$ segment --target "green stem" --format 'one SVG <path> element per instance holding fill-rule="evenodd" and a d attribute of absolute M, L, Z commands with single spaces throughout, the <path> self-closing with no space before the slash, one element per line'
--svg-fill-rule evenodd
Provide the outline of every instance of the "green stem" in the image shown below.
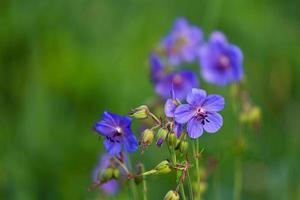
<path fill-rule="evenodd" d="M 193 193 L 191 181 L 189 173 L 189 170 L 187 170 L 188 185 L 189 187 L 190 199 L 193 200 L 194 198 L 193 197 Z"/>
<path fill-rule="evenodd" d="M 199 142 L 197 139 L 193 144 L 193 154 L 194 154 L 193 156 L 195 161 L 196 169 L 197 185 L 199 184 L 200 186 L 200 175 L 199 170 L 200 172 L 199 165 L 199 160 L 198 155 L 199 157 L 198 153 L 199 155 Z M 201 200 L 201 195 L 199 191 L 196 191 L 196 193 L 195 197 L 197 200 Z"/>
<path fill-rule="evenodd" d="M 121 162 L 118 158 L 114 157 L 112 158 L 123 168 L 127 175 L 130 175 L 130 173 L 128 169 L 125 164 Z"/>
<path fill-rule="evenodd" d="M 149 114 L 154 121 L 159 125 L 163 124 L 162 123 L 159 118 L 155 116 L 152 112 L 149 111 Z"/>
<path fill-rule="evenodd" d="M 147 183 L 144 175 L 143 178 L 143 182 L 142 180 L 143 188 L 143 200 L 147 200 Z M 145 165 L 141 164 L 141 172 L 144 173 L 145 169 L 144 170 L 144 166 Z"/>
<path fill-rule="evenodd" d="M 132 199 L 134 200 L 138 200 L 139 199 L 136 186 L 134 179 L 130 179 L 129 182 L 131 190 L 132 195 Z M 118 162 L 121 163 L 121 167 L 124 169 L 127 174 L 127 175 L 131 175 L 131 174 L 124 164 L 122 162 Z M 131 169 L 131 161 L 129 156 L 127 155 L 126 155 L 128 163 L 129 168 Z M 118 160 L 117 158 L 116 160 Z"/>
<path fill-rule="evenodd" d="M 182 199 L 182 200 L 186 200 L 185 192 L 184 188 L 183 183 L 180 184 L 180 188 Z"/>
<path fill-rule="evenodd" d="M 239 157 L 238 155 L 235 161 L 235 165 L 234 178 L 234 188 L 233 199 L 236 200 L 240 200 L 241 198 L 242 182 L 242 163 L 240 155 Z"/>

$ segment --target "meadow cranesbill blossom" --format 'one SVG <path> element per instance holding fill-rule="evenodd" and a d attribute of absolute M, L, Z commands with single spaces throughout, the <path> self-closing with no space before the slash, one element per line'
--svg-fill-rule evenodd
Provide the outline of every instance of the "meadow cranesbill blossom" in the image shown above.
<path fill-rule="evenodd" d="M 173 72 L 165 76 L 162 80 L 157 83 L 155 88 L 157 93 L 161 96 L 166 99 L 170 97 L 171 97 L 170 90 L 173 84 L 173 88 L 176 95 L 176 98 L 180 100 L 184 99 L 189 91 L 193 88 L 198 86 L 199 84 L 195 73 L 191 71 L 181 71 L 179 72 Z"/>
<path fill-rule="evenodd" d="M 167 100 L 164 107 L 164 111 L 166 116 L 172 118 L 176 117 L 175 116 L 175 111 L 178 105 L 180 105 L 180 101 L 177 99 L 176 98 L 174 90 L 172 88 L 172 98 L 167 99 Z M 173 130 L 177 137 L 179 138 L 182 132 L 183 126 L 184 125 L 177 123 L 175 120 Z"/>
<path fill-rule="evenodd" d="M 105 137 L 104 144 L 104 145 L 106 149 L 110 155 L 116 155 L 121 152 L 123 148 L 128 152 L 132 152 L 136 151 L 138 147 L 138 143 L 136 138 L 131 129 L 131 118 L 127 116 L 120 116 L 120 115 L 109 112 L 105 112 L 102 114 L 103 120 L 95 123 L 94 127 L 97 132 L 101 135 Z"/>
<path fill-rule="evenodd" d="M 161 42 L 160 47 L 167 58 L 170 64 L 175 66 L 180 64 L 183 62 L 189 62 L 187 63 L 193 62 L 196 58 L 198 49 L 202 42 L 203 38 L 203 34 L 200 28 L 195 26 L 191 26 L 186 19 L 182 18 L 178 18 L 175 22 L 171 31 Z"/>
<path fill-rule="evenodd" d="M 98 176 L 101 171 L 109 167 L 110 166 L 112 157 L 109 155 L 107 154 L 105 154 L 101 156 L 97 165 L 93 171 L 92 176 L 93 181 L 94 183 L 98 182 Z M 110 180 L 100 185 L 99 188 L 103 190 L 105 194 L 109 195 L 113 195 L 117 193 L 119 189 L 119 184 L 117 180 L 113 179 Z"/>
<path fill-rule="evenodd" d="M 223 86 L 231 82 L 239 82 L 243 77 L 243 68 L 242 63 L 243 59 L 243 55 L 240 49 L 236 46 L 229 43 L 226 38 L 224 34 L 219 32 L 212 33 L 208 42 L 200 48 L 200 57 L 201 73 L 204 80 L 210 83 Z"/>
<path fill-rule="evenodd" d="M 203 129 L 209 133 L 214 133 L 218 131 L 221 127 L 223 123 L 223 119 L 221 115 L 217 112 L 223 110 L 225 102 L 223 97 L 219 95 L 213 94 L 208 96 L 204 90 L 200 89 L 193 88 L 191 92 L 187 96 L 186 100 L 188 104 L 182 104 L 177 107 L 175 111 L 175 121 L 178 123 L 183 124 L 187 123 L 187 132 L 190 138 L 196 138 L 200 137 L 203 133 Z"/>

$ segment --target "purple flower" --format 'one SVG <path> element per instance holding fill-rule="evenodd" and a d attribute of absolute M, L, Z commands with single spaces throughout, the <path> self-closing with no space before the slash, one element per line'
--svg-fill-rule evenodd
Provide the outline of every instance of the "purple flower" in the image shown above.
<path fill-rule="evenodd" d="M 198 81 L 196 75 L 196 74 L 191 71 L 183 71 L 179 72 L 174 72 L 167 75 L 160 81 L 156 84 L 156 92 L 161 96 L 166 99 L 170 97 L 171 95 L 170 93 L 172 86 L 176 95 L 176 98 L 181 100 L 185 98 L 187 94 L 192 88 L 197 87 L 199 86 Z"/>
<path fill-rule="evenodd" d="M 130 118 L 126 116 L 122 116 L 108 112 L 105 112 L 102 114 L 103 120 L 96 123 L 94 127 L 97 132 L 106 138 L 104 141 L 104 145 L 110 155 L 116 155 L 122 151 L 122 148 L 129 152 L 133 152 L 137 150 L 138 146 L 138 143 L 136 138 L 131 129 L 131 118 Z"/>
<path fill-rule="evenodd" d="M 151 79 L 153 83 L 157 83 L 159 81 L 165 76 L 164 65 L 161 59 L 158 54 L 152 53 L 149 58 L 150 64 L 150 71 Z"/>
<path fill-rule="evenodd" d="M 196 58 L 198 49 L 202 42 L 203 38 L 203 34 L 200 28 L 195 26 L 191 26 L 186 19 L 182 18 L 178 18 L 174 23 L 172 31 L 165 37 L 161 43 L 160 48 L 163 49 L 164 53 L 168 59 L 170 64 L 175 66 L 180 64 L 183 62 L 189 62 L 187 63 L 193 62 Z"/>
<path fill-rule="evenodd" d="M 172 97 L 172 98 L 167 99 L 167 100 L 164 107 L 164 111 L 166 116 L 172 118 L 176 117 L 175 116 L 175 111 L 178 105 L 180 105 L 180 101 L 177 99 L 176 98 L 175 92 L 173 88 L 171 89 Z M 177 137 L 179 138 L 182 132 L 183 126 L 184 125 L 177 123 L 175 120 L 173 130 Z"/>
<path fill-rule="evenodd" d="M 210 37 L 209 42 L 201 47 L 200 52 L 200 61 L 203 79 L 210 83 L 218 85 L 223 86 L 231 82 L 239 82 L 243 77 L 243 68 L 242 63 L 243 59 L 243 55 L 240 49 L 236 46 L 229 43 L 228 42 L 224 34 L 220 32 L 214 32 Z"/>
<path fill-rule="evenodd" d="M 103 170 L 109 167 L 110 166 L 112 157 L 110 155 L 106 154 L 105 154 L 101 156 L 97 165 L 93 171 L 92 176 L 93 181 L 94 183 L 98 182 L 98 174 Z M 103 190 L 107 195 L 112 195 L 116 194 L 119 190 L 119 184 L 117 180 L 113 179 L 112 179 L 100 185 L 102 186 L 98 187 Z"/>
<path fill-rule="evenodd" d="M 175 121 L 178 123 L 183 124 L 187 123 L 187 131 L 190 138 L 196 138 L 200 137 L 203 133 L 203 129 L 209 133 L 214 133 L 218 131 L 221 127 L 223 123 L 223 119 L 221 115 L 217 112 L 223 110 L 225 102 L 223 97 L 219 95 L 213 94 L 208 96 L 204 90 L 200 89 L 193 88 L 191 92 L 187 96 L 186 100 L 188 104 L 182 104 L 177 107 L 175 111 Z"/>

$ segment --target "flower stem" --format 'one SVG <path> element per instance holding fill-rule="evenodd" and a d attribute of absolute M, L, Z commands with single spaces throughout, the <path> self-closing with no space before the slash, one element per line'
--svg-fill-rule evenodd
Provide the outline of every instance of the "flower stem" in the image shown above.
<path fill-rule="evenodd" d="M 149 114 L 154 121 L 159 125 L 161 125 L 162 124 L 160 119 L 153 114 L 153 113 L 149 111 Z"/>
<path fill-rule="evenodd" d="M 188 185 L 189 189 L 190 196 L 190 200 L 193 200 L 194 199 L 193 194 L 192 186 L 190 177 L 189 172 L 189 170 L 187 170 Z"/>
<path fill-rule="evenodd" d="M 241 158 L 242 157 L 238 156 L 235 161 L 235 165 L 234 178 L 234 188 L 233 199 L 236 200 L 240 200 L 241 198 L 242 182 L 242 163 Z"/>
<path fill-rule="evenodd" d="M 128 169 L 125 164 L 118 159 L 119 158 L 114 157 L 113 158 L 124 170 L 126 174 L 126 175 L 130 175 L 130 173 Z"/>
<path fill-rule="evenodd" d="M 142 180 L 143 188 L 143 200 L 147 200 L 147 183 L 144 175 Z M 142 164 L 140 165 L 141 169 L 141 172 L 144 173 L 145 169 L 144 170 L 144 165 Z"/>
<path fill-rule="evenodd" d="M 129 181 L 130 191 L 131 189 L 132 198 L 133 200 L 137 200 L 139 199 L 138 196 L 136 185 L 134 179 L 130 179 Z M 124 163 L 119 160 L 118 158 L 114 157 L 114 158 L 117 162 L 125 171 L 128 177 L 132 175 Z M 131 167 L 131 163 L 130 158 L 131 157 L 127 156 L 126 155 L 129 167 L 130 169 Z"/>
<path fill-rule="evenodd" d="M 182 200 L 186 200 L 185 192 L 184 188 L 183 183 L 180 184 L 180 188 L 182 199 Z"/>
<path fill-rule="evenodd" d="M 197 154 L 199 154 L 198 150 L 199 152 L 199 140 L 196 140 L 193 144 L 193 154 L 194 154 L 193 156 L 195 161 L 196 169 L 197 185 L 199 184 L 200 186 L 200 175 L 199 170 L 200 172 L 199 165 L 199 155 Z M 197 200 L 201 200 L 201 195 L 199 191 L 196 191 L 196 193 L 195 197 Z"/>

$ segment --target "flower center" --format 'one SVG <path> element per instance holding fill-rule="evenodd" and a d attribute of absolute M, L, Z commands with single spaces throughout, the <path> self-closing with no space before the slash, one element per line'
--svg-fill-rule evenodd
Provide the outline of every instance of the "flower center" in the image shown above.
<path fill-rule="evenodd" d="M 175 40 L 174 46 L 173 44 L 169 51 L 169 55 L 175 55 L 179 54 L 183 47 L 188 44 L 188 41 L 185 34 L 181 33 L 183 34 L 178 35 L 176 39 Z"/>
<path fill-rule="evenodd" d="M 116 132 L 121 133 L 122 131 L 121 127 L 116 127 Z"/>
<path fill-rule="evenodd" d="M 181 34 L 176 40 L 176 46 L 179 50 L 180 49 L 185 46 L 188 42 L 188 41 L 185 34 Z"/>
<path fill-rule="evenodd" d="M 115 131 L 112 136 L 106 136 L 106 139 L 113 143 L 120 143 L 122 134 L 122 128 L 118 126 L 115 128 Z"/>
<path fill-rule="evenodd" d="M 226 71 L 230 66 L 230 58 L 229 60 L 228 56 L 224 55 L 221 55 L 218 61 L 218 69 L 221 71 Z"/>
<path fill-rule="evenodd" d="M 175 74 L 177 75 L 174 75 L 173 80 L 172 78 L 174 85 L 181 85 L 183 81 L 183 79 L 179 74 Z"/>
<path fill-rule="evenodd" d="M 201 122 L 202 125 L 205 125 L 205 123 L 209 123 L 209 122 L 208 118 L 207 120 L 208 114 L 204 108 L 200 107 L 198 108 L 197 108 L 195 116 L 196 119 Z"/>
<path fill-rule="evenodd" d="M 205 114 L 205 112 L 206 112 L 204 108 L 200 107 L 198 109 L 197 107 L 197 112 L 198 116 L 200 114 Z"/>

